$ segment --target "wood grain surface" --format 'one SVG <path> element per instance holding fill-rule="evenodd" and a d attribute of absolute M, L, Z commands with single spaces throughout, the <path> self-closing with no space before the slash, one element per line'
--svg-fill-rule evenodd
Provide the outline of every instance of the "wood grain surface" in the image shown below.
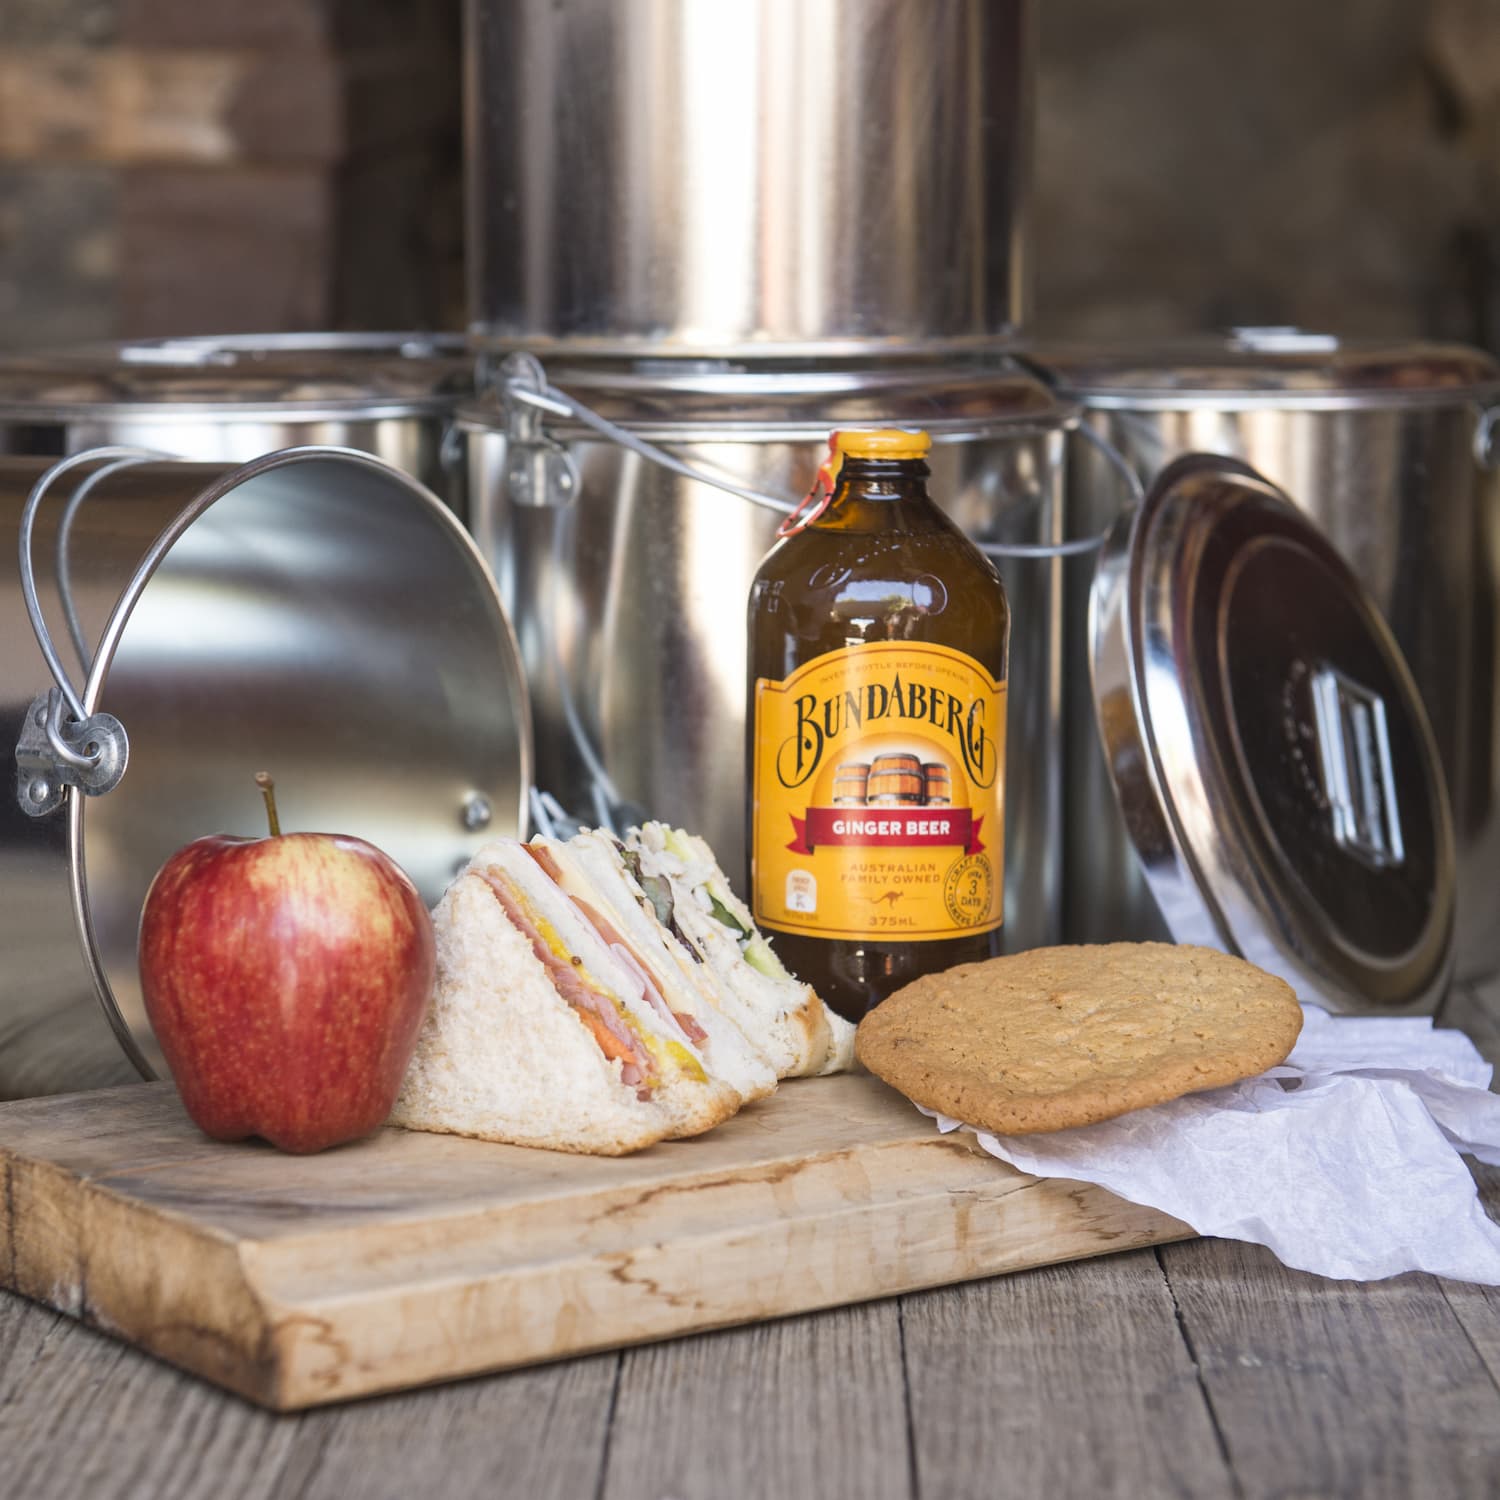
<path fill-rule="evenodd" d="M 980 1153 L 966 1134 L 943 1136 L 906 1101 L 871 1076 L 795 1081 L 708 1135 L 618 1159 L 571 1156 L 393 1129 L 339 1150 L 292 1160 L 259 1143 L 219 1144 L 201 1136 L 167 1084 L 19 1102 L 0 1108 L 0 1282 L 266 1405 L 285 1410 L 815 1308 L 1181 1237 L 1184 1225 L 1081 1184 L 1030 1178 Z"/>
<path fill-rule="evenodd" d="M 286 1416 L 264 1412 L 33 1302 L 0 1293 L 0 1489 L 36 1500 L 161 1495 L 188 1500 L 273 1496 L 283 1500 L 409 1500 L 415 1495 L 517 1494 L 552 1500 L 834 1500 L 865 1495 L 923 1500 L 998 1500 L 1002 1497 L 1241 1497 L 1257 1500 L 1405 1495 L 1417 1500 L 1477 1500 L 1500 1492 L 1500 1297 L 1491 1291 L 1414 1275 L 1363 1288 L 1288 1272 L 1256 1247 L 1199 1241 L 1088 1260 Z M 1500 982 L 1454 993 L 1442 1019 L 1470 1030 L 1492 1058 L 1500 1058 Z M 1500 1172 L 1478 1171 L 1492 1213 L 1500 1206 Z"/>

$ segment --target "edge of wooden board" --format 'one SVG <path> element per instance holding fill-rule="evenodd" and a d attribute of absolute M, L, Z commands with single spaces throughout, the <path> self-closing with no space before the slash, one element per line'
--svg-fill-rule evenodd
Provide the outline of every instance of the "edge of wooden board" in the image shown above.
<path fill-rule="evenodd" d="M 554 1200 L 482 1205 L 420 1223 L 347 1224 L 246 1239 L 130 1193 L 119 1184 L 0 1148 L 0 1274 L 6 1285 L 274 1410 L 292 1410 L 415 1386 L 1188 1237 L 1187 1225 L 1083 1183 L 1028 1177 L 979 1151 L 971 1136 L 916 1135 L 761 1161 L 727 1175 L 711 1161 L 662 1181 L 586 1193 L 569 1221 Z"/>

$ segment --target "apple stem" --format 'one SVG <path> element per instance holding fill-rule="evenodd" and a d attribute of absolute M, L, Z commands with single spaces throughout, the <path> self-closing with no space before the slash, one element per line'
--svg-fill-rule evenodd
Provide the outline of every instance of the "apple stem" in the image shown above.
<path fill-rule="evenodd" d="M 273 780 L 267 772 L 257 772 L 254 779 L 261 791 L 265 805 L 271 837 L 279 837 L 281 832 L 276 806 Z"/>

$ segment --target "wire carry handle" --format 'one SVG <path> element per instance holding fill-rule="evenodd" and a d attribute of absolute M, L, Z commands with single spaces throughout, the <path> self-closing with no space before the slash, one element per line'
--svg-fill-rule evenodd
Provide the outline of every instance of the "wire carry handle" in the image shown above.
<path fill-rule="evenodd" d="M 749 487 L 697 464 L 689 463 L 607 419 L 548 381 L 543 365 L 535 356 L 523 353 L 509 355 L 500 367 L 497 389 L 506 407 L 508 445 L 522 450 L 508 461 L 508 479 L 514 497 L 527 504 L 546 504 L 553 483 L 565 498 L 577 493 L 578 477 L 565 447 L 545 431 L 545 416 L 575 422 L 639 457 L 690 480 L 705 484 L 789 518 L 808 503 Z M 1048 559 L 1086 555 L 1101 549 L 1112 527 L 1092 536 L 1055 543 L 1006 543 L 975 541 L 975 545 L 990 557 Z M 1084 423 L 1076 430 L 1102 454 L 1124 481 L 1133 505 L 1144 499 L 1141 480 L 1121 454 Z"/>
<path fill-rule="evenodd" d="M 129 756 L 128 738 L 122 722 L 104 711 L 89 714 L 58 653 L 42 611 L 34 570 L 33 539 L 37 514 L 54 483 L 65 474 L 88 463 L 101 463 L 70 496 L 58 526 L 56 541 L 57 586 L 70 639 L 85 675 L 90 670 L 92 657 L 71 592 L 69 538 L 78 509 L 105 477 L 135 465 L 171 458 L 171 454 L 125 445 L 89 449 L 56 462 L 41 475 L 28 494 L 19 526 L 19 572 L 24 606 L 34 635 L 54 685 L 35 698 L 29 706 L 15 752 L 17 767 L 17 803 L 28 816 L 42 817 L 60 806 L 69 786 L 88 796 L 99 796 L 113 789 L 123 777 Z"/>

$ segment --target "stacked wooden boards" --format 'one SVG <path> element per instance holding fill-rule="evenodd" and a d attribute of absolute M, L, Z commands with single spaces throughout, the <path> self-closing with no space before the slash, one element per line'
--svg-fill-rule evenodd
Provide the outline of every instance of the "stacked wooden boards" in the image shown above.
<path fill-rule="evenodd" d="M 216 1145 L 191 1126 L 169 1085 L 136 1086 L 0 1105 L 0 1282 L 270 1407 L 292 1409 L 728 1324 L 751 1321 L 1185 1237 L 1185 1225 L 1077 1182 L 1031 1178 L 982 1153 L 965 1132 L 944 1137 L 904 1100 L 868 1075 L 795 1081 L 706 1136 L 619 1159 L 582 1158 L 392 1129 L 319 1157 L 290 1158 L 258 1144 Z"/>
<path fill-rule="evenodd" d="M 408 0 L 268 0 L 246 6 L 193 0 L 7 0 L 0 10 L 0 199 L 5 209 L 0 275 L 7 313 L 0 344 L 23 349 L 114 337 L 292 329 L 461 326 L 463 318 L 459 7 Z"/>

